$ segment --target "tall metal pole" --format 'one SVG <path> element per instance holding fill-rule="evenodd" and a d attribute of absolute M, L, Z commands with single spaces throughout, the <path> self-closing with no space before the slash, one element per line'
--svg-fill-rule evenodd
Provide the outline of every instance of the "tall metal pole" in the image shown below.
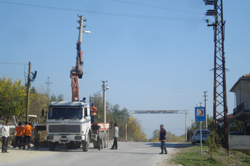
<path fill-rule="evenodd" d="M 28 114 L 29 116 L 29 95 L 30 91 L 29 93 L 30 87 L 30 82 L 31 68 L 31 62 L 29 62 L 29 67 L 28 76 L 27 80 L 28 79 L 27 83 L 28 81 L 27 86 L 27 92 L 26 107 L 26 121 L 27 123 L 29 119 Z"/>
<path fill-rule="evenodd" d="M 227 155 L 229 151 L 228 142 L 228 128 L 227 115 L 228 111 L 227 104 L 226 85 L 226 75 L 225 60 L 224 43 L 224 25 L 225 23 L 223 19 L 223 1 L 221 0 L 221 29 L 222 45 L 222 58 L 223 74 L 223 98 L 224 98 L 223 102 L 224 110 L 224 129 L 225 135 L 224 133 L 225 139 L 225 147 L 227 151 Z"/>
<path fill-rule="evenodd" d="M 206 119 L 205 124 L 205 128 L 208 129 L 207 115 L 207 111 L 206 104 L 207 98 L 206 100 L 207 94 L 206 96 L 207 91 L 204 91 L 204 100 L 205 108 L 206 112 L 205 110 L 205 117 L 206 115 L 205 119 L 206 117 L 205 121 Z"/>
<path fill-rule="evenodd" d="M 127 143 L 127 121 L 125 124 L 125 140 Z"/>
<path fill-rule="evenodd" d="M 226 72 L 225 63 L 224 42 L 225 38 L 224 33 L 225 22 L 223 18 L 223 0 L 213 0 L 215 1 L 208 0 L 204 0 L 205 4 L 208 5 L 213 5 L 215 9 L 211 10 L 207 10 L 207 11 L 206 15 L 215 17 L 215 22 L 211 24 L 208 24 L 208 26 L 212 26 L 214 29 L 214 46 L 215 44 L 214 51 L 214 80 L 213 113 L 213 125 L 214 129 L 216 129 L 217 117 L 221 117 L 221 115 L 224 119 L 224 128 L 225 146 L 228 155 L 228 132 L 227 115 L 228 111 L 227 107 L 226 86 L 226 75 L 225 70 Z M 219 108 L 223 109 L 221 110 L 217 109 Z M 209 22 L 209 20 L 206 21 Z"/>
<path fill-rule="evenodd" d="M 202 121 L 200 121 L 200 150 L 201 152 L 200 153 L 202 154 Z"/>
<path fill-rule="evenodd" d="M 106 123 L 106 81 L 102 81 L 103 83 L 103 112 L 104 110 L 103 115 L 103 123 Z"/>
<path fill-rule="evenodd" d="M 187 112 L 185 112 L 185 140 L 187 143 Z"/>

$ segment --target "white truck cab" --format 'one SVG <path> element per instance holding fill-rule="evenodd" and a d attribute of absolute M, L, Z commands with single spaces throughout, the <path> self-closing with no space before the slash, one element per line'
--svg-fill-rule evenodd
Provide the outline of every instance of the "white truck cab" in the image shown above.
<path fill-rule="evenodd" d="M 49 143 L 49 149 L 54 151 L 56 144 L 67 144 L 67 146 L 75 146 L 79 147 L 82 143 L 84 144 L 89 143 L 88 138 L 91 133 L 90 131 L 91 129 L 91 121 L 90 110 L 89 105 L 85 102 L 73 102 L 62 101 L 58 102 L 53 102 L 49 105 L 49 109 L 47 115 L 46 128 L 47 134 L 45 139 L 50 142 Z"/>
<path fill-rule="evenodd" d="M 91 120 L 90 109 L 89 104 L 83 101 L 77 102 L 59 101 L 61 102 L 53 102 L 49 105 L 49 109 L 47 114 L 46 125 L 46 130 L 47 134 L 45 137 L 49 144 L 49 151 L 53 151 L 58 144 L 65 144 L 69 148 L 73 147 L 79 149 L 82 143 L 82 148 L 84 152 L 87 152 L 89 148 L 89 143 L 93 142 L 94 148 L 104 148 L 108 147 L 108 137 L 109 123 L 97 123 L 91 124 Z"/>

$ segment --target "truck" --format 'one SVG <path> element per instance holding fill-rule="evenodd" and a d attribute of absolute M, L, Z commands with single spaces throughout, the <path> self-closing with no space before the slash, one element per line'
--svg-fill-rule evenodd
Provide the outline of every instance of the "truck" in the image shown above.
<path fill-rule="evenodd" d="M 77 52 L 76 61 L 76 65 L 71 68 L 70 72 L 72 95 L 72 101 L 68 101 L 52 102 L 49 106 L 46 119 L 46 134 L 45 138 L 48 142 L 50 151 L 53 151 L 58 144 L 65 144 L 69 148 L 80 148 L 81 144 L 83 152 L 87 152 L 89 148 L 89 144 L 93 143 L 94 148 L 98 148 L 99 149 L 108 147 L 108 139 L 109 123 L 91 123 L 90 107 L 85 98 L 79 102 L 79 77 L 81 80 L 83 73 L 82 69 L 83 63 L 83 53 L 81 49 L 82 39 L 82 33 L 88 32 L 90 31 L 83 31 L 84 27 L 82 23 L 86 21 L 83 16 L 77 16 L 81 19 L 77 21 L 81 25 L 76 29 L 79 29 L 79 36 L 76 45 Z M 36 131 L 36 135 L 35 139 L 38 140 L 38 135 L 39 125 Z M 41 125 L 41 130 L 44 129 Z"/>
<path fill-rule="evenodd" d="M 83 152 L 87 152 L 89 148 L 89 143 L 93 143 L 94 148 L 102 149 L 108 147 L 108 137 L 109 123 L 92 123 L 91 125 L 90 107 L 88 103 L 84 101 L 76 101 L 72 102 L 64 101 L 59 102 L 52 102 L 49 107 L 46 118 L 46 130 L 47 134 L 44 138 L 48 141 L 49 149 L 50 151 L 54 151 L 56 146 L 60 144 L 66 145 L 68 149 L 69 148 L 78 148 L 82 145 Z"/>

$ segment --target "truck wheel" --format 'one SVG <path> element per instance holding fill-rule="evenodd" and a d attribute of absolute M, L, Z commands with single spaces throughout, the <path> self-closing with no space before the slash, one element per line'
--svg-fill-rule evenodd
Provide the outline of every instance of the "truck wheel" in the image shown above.
<path fill-rule="evenodd" d="M 84 152 L 87 152 L 89 148 L 89 136 L 87 140 L 88 141 L 84 141 L 81 143 L 83 143 L 82 147 Z"/>
<path fill-rule="evenodd" d="M 55 149 L 55 143 L 51 142 L 47 143 L 49 144 L 49 149 L 50 151 L 54 151 Z"/>

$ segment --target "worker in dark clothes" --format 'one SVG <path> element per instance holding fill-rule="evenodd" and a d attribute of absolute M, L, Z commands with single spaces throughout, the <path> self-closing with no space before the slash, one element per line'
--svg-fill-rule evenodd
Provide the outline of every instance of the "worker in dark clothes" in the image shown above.
<path fill-rule="evenodd" d="M 166 138 L 166 130 L 165 130 L 163 125 L 161 123 L 160 128 L 160 133 L 159 140 L 161 143 L 161 153 L 159 154 L 163 154 L 163 149 L 165 152 L 165 154 L 167 154 L 167 150 L 165 146 Z"/>
<path fill-rule="evenodd" d="M 31 131 L 33 131 L 34 130 L 32 126 L 27 123 L 29 122 L 25 122 L 24 133 L 24 139 L 23 144 L 24 142 L 23 147 L 24 150 L 25 148 L 25 144 L 28 139 L 28 149 L 30 149 L 31 137 Z"/>
<path fill-rule="evenodd" d="M 9 127 L 9 122 L 10 121 L 6 120 L 6 126 L 5 124 L 2 128 L 2 153 L 9 153 L 7 151 L 9 139 L 10 138 Z"/>
<path fill-rule="evenodd" d="M 92 111 L 91 122 L 91 123 L 95 123 L 95 120 L 97 109 L 94 105 L 94 103 L 91 104 L 92 109 L 93 113 Z"/>
<path fill-rule="evenodd" d="M 17 127 L 15 128 L 16 132 L 16 135 L 15 140 L 16 138 L 14 147 L 15 149 L 18 144 L 19 148 L 20 150 L 21 148 L 21 146 L 23 138 L 24 132 L 24 128 L 21 124 L 21 122 L 19 122 Z"/>

